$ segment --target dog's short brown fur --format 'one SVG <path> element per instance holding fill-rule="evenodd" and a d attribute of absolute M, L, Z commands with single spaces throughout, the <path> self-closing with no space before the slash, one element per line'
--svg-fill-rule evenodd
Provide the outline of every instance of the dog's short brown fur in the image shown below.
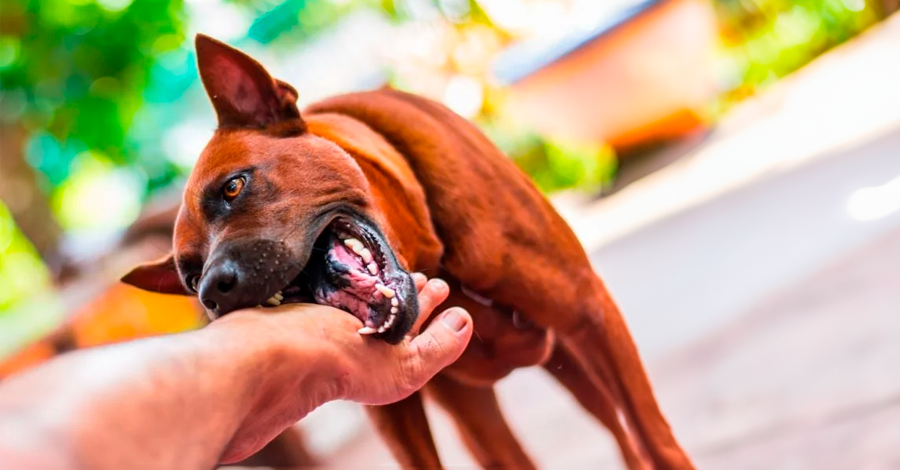
<path fill-rule="evenodd" d="M 197 37 L 199 70 L 218 114 L 219 127 L 191 174 L 175 229 L 174 256 L 136 269 L 123 280 L 140 287 L 170 293 L 190 292 L 191 272 L 205 277 L 213 262 L 249 263 L 261 253 L 277 253 L 282 265 L 266 271 L 252 268 L 254 297 L 239 300 L 240 307 L 263 302 L 306 265 L 325 214 L 341 206 L 377 223 L 402 268 L 448 279 L 453 291 L 446 305 L 462 305 L 473 314 L 476 336 L 462 358 L 427 385 L 423 391 L 435 398 L 454 418 L 468 447 L 484 468 L 535 468 L 502 418 L 492 384 L 516 368 L 541 364 L 614 434 L 629 469 L 693 469 L 662 416 L 624 320 L 573 233 L 523 173 L 471 124 L 436 102 L 390 89 L 339 96 L 313 104 L 301 114 L 295 105 L 297 94 L 290 86 L 272 79 L 260 64 L 240 52 L 205 36 Z M 428 428 L 420 392 L 396 404 L 368 409 L 379 430 L 404 468 L 440 468 L 440 462 Z M 230 173 L 253 167 L 250 193 L 234 209 L 218 210 L 215 191 Z"/>

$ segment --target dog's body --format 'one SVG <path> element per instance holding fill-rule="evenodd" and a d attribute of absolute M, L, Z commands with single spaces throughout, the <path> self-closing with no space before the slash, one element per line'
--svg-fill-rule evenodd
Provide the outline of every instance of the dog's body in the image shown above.
<path fill-rule="evenodd" d="M 576 237 L 528 179 L 471 124 L 437 103 L 392 89 L 345 95 L 313 104 L 301 115 L 290 107 L 297 95 L 289 87 L 268 77 L 258 64 L 221 44 L 202 37 L 197 40 L 201 73 L 219 115 L 220 127 L 192 174 L 175 234 L 175 257 L 134 271 L 125 281 L 144 287 L 176 293 L 192 282 L 206 305 L 218 314 L 264 301 L 275 289 L 255 284 L 256 298 L 237 297 L 244 274 L 230 277 L 239 287 L 223 294 L 208 286 L 207 277 L 217 278 L 221 253 L 230 253 L 224 264 L 244 262 L 230 245 L 238 243 L 257 254 L 273 253 L 301 266 L 285 274 L 257 275 L 286 285 L 309 262 L 313 241 L 320 247 L 324 223 L 314 218 L 339 200 L 349 201 L 364 227 L 372 220 L 390 246 L 370 270 L 398 292 L 388 322 L 384 323 L 388 299 L 375 296 L 363 308 L 349 308 L 368 325 L 381 326 L 376 336 L 394 342 L 393 331 L 411 322 L 409 296 L 398 273 L 416 271 L 447 279 L 453 289 L 447 305 L 462 305 L 473 314 L 476 336 L 463 356 L 424 388 L 455 418 L 466 444 L 484 468 L 535 468 L 502 417 L 491 385 L 516 368 L 541 364 L 614 434 L 629 469 L 691 469 L 692 465 L 675 440 L 656 403 L 634 345 L 620 313 L 591 266 Z M 394 405 L 369 408 L 375 424 L 404 468 L 440 468 L 440 462 L 428 428 L 419 393 Z M 262 176 L 256 168 L 245 183 L 268 188 L 251 196 L 285 194 L 294 199 L 283 205 L 266 204 L 265 214 L 237 198 L 235 215 L 218 216 L 206 199 L 208 181 L 223 181 L 214 174 L 221 165 L 270 167 L 277 161 L 280 169 Z M 335 302 L 334 286 L 310 273 L 316 301 Z M 292 242 L 297 223 L 312 234 Z M 260 238 L 280 240 L 275 245 L 258 248 Z M 393 253 L 402 271 L 391 267 Z"/>

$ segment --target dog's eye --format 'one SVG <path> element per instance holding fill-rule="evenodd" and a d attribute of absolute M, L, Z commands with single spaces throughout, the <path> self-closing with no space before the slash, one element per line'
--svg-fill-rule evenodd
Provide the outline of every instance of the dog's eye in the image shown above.
<path fill-rule="evenodd" d="M 198 275 L 189 275 L 186 280 L 186 283 L 194 293 L 197 293 L 199 284 L 200 276 Z"/>
<path fill-rule="evenodd" d="M 239 176 L 231 179 L 225 184 L 222 190 L 223 196 L 225 200 L 229 202 L 235 199 L 240 193 L 244 187 L 245 183 L 245 180 L 243 176 Z"/>

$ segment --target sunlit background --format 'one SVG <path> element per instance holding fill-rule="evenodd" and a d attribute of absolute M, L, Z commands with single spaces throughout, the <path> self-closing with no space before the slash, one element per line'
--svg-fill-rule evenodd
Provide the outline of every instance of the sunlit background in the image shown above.
<path fill-rule="evenodd" d="M 477 124 L 559 205 L 589 249 L 607 247 L 655 217 L 669 216 L 696 202 L 714 199 L 733 183 L 779 168 L 789 168 L 850 141 L 827 139 L 869 125 L 868 117 L 893 114 L 899 106 L 852 108 L 858 100 L 843 93 L 868 87 L 860 81 L 809 82 L 782 102 L 760 97 L 786 94 L 778 83 L 822 54 L 885 19 L 898 5 L 891 0 L 668 0 L 183 0 L 5 0 L 0 10 L 0 324 L 0 360 L 81 312 L 105 309 L 107 317 L 82 327 L 71 342 L 79 346 L 196 327 L 197 318 L 160 314 L 191 304 L 129 292 L 105 291 L 129 265 L 166 250 L 165 213 L 176 205 L 182 182 L 213 131 L 215 120 L 197 76 L 192 36 L 200 31 L 244 50 L 298 90 L 302 105 L 333 94 L 388 85 L 434 98 Z M 900 210 L 900 175 L 886 173 L 881 180 L 860 185 L 842 197 L 842 215 L 860 223 L 884 218 Z M 138 252 L 98 269 L 102 259 L 122 246 L 122 233 L 149 212 L 151 228 L 131 229 L 161 234 Z M 674 182 L 654 177 L 653 155 L 688 153 L 702 142 L 688 170 Z M 817 102 L 827 112 L 785 115 L 755 128 L 741 116 L 767 106 L 788 112 L 801 102 Z M 622 191 L 631 185 L 656 189 L 690 187 L 642 205 L 627 205 L 645 193 Z M 822 134 L 822 147 L 791 146 L 789 136 Z M 705 154 L 733 153 L 736 163 L 717 167 Z M 600 230 L 586 224 L 597 210 L 610 223 Z M 832 131 L 833 116 L 860 115 Z M 653 336 L 636 320 L 633 327 L 639 339 Z M 872 60 L 900 61 L 900 45 L 893 43 L 895 54 Z M 720 181 L 721 186 L 697 184 L 691 178 Z M 610 202 L 596 210 L 590 204 L 607 198 Z M 621 288 L 625 299 L 636 286 Z M 722 324 L 711 316 L 702 322 Z"/>

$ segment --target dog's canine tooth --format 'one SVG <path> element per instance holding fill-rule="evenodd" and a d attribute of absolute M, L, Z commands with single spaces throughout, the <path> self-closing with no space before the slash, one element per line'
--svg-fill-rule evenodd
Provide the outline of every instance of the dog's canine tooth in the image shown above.
<path fill-rule="evenodd" d="M 382 284 L 375 284 L 376 289 L 380 292 L 387 298 L 394 298 L 395 294 L 394 290 Z"/>
<path fill-rule="evenodd" d="M 397 298 L 392 298 L 391 300 L 391 304 L 393 307 L 397 307 L 399 306 L 399 302 Z"/>
<path fill-rule="evenodd" d="M 369 271 L 371 275 L 376 275 L 378 271 L 377 266 L 374 262 L 372 262 L 367 265 L 368 272 Z"/>
<path fill-rule="evenodd" d="M 375 329 L 367 326 L 364 326 L 357 331 L 361 335 L 370 335 L 375 333 L 379 331 Z"/>
<path fill-rule="evenodd" d="M 362 248 L 362 250 L 358 253 L 363 259 L 366 264 L 370 263 L 373 261 L 373 257 L 369 249 L 367 248 Z"/>

